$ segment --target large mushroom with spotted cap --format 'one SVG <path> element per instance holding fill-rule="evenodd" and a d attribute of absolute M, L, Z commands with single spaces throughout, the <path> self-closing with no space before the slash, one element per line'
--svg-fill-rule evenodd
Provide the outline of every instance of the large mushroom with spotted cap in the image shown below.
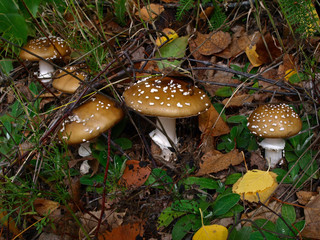
<path fill-rule="evenodd" d="M 258 144 L 265 149 L 265 157 L 268 162 L 270 162 L 270 167 L 275 167 L 278 163 L 282 157 L 282 153 L 285 146 L 285 139 L 295 135 L 300 132 L 302 126 L 302 122 L 299 116 L 293 109 L 291 106 L 281 103 L 283 104 L 268 104 L 260 106 L 255 110 L 252 113 L 249 117 L 247 126 L 252 133 L 265 139 Z"/>
<path fill-rule="evenodd" d="M 163 133 L 164 131 L 170 139 L 175 144 L 179 143 L 176 134 L 176 119 L 194 116 L 206 111 L 211 105 L 210 100 L 204 92 L 196 86 L 185 81 L 171 78 L 172 77 L 156 77 L 154 78 L 146 78 L 141 80 L 134 84 L 124 91 L 123 97 L 127 106 L 138 112 L 145 115 L 158 117 L 157 123 L 157 129 L 151 132 L 150 136 L 155 143 L 160 146 L 164 159 L 168 160 L 171 154 L 172 153 L 168 150 L 171 146 L 170 142 Z M 163 131 L 159 130 L 163 127 Z"/>
<path fill-rule="evenodd" d="M 40 57 L 46 60 L 51 61 L 55 59 L 62 59 L 71 54 L 71 51 L 69 47 L 66 43 L 62 38 L 53 36 L 49 36 L 48 38 L 46 37 L 30 40 L 22 49 L 19 56 L 21 60 L 35 61 L 39 61 L 39 71 L 38 78 L 40 78 L 42 82 L 50 82 L 52 74 L 54 70 L 53 66 L 50 63 L 39 58 Z M 34 54 L 30 54 L 30 52 Z"/>
<path fill-rule="evenodd" d="M 107 97 L 100 94 L 96 94 L 96 95 L 89 99 L 79 107 L 73 110 L 71 114 L 65 119 L 60 130 L 61 134 L 61 138 L 65 140 L 68 145 L 76 144 L 85 143 L 97 137 L 113 126 L 117 123 L 123 118 L 124 114 L 121 108 L 118 107 L 116 102 Z"/>

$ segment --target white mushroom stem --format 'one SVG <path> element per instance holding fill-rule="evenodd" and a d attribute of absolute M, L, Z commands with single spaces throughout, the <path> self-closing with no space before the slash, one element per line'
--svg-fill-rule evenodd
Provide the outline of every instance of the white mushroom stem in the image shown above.
<path fill-rule="evenodd" d="M 274 168 L 278 163 L 283 156 L 283 152 L 285 145 L 285 140 L 281 138 L 265 138 L 259 145 L 263 147 L 265 150 L 265 158 L 270 164 L 270 168 Z"/>
<path fill-rule="evenodd" d="M 163 128 L 164 131 L 172 141 L 175 144 L 179 143 L 176 134 L 176 118 L 158 117 L 158 119 L 156 123 L 157 127 L 156 129 L 152 131 L 149 135 L 154 142 L 161 148 L 164 159 L 169 160 L 172 151 L 168 151 L 168 148 L 171 147 L 170 141 L 168 139 L 162 132 L 160 129 L 162 129 L 161 125 L 162 125 L 164 129 Z"/>
<path fill-rule="evenodd" d="M 49 63 L 45 61 L 41 60 L 39 62 L 39 73 L 38 78 L 42 80 L 40 81 L 44 83 L 50 82 L 52 78 L 52 74 L 54 71 L 54 67 Z"/>

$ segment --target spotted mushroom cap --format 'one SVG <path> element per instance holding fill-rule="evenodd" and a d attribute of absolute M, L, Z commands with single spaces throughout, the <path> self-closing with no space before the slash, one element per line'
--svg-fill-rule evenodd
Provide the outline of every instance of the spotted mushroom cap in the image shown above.
<path fill-rule="evenodd" d="M 286 104 L 266 104 L 258 107 L 249 117 L 247 126 L 252 133 L 258 136 L 265 138 L 287 138 L 296 135 L 301 130 L 302 126 L 302 122 L 297 113 L 293 109 L 293 108 Z"/>
<path fill-rule="evenodd" d="M 79 79 L 84 80 L 87 75 L 86 73 L 79 71 L 77 67 L 69 66 L 64 68 L 66 71 L 72 73 L 72 75 L 68 74 L 64 71 L 59 70 L 59 72 L 55 77 L 52 83 L 52 86 L 56 89 L 62 92 L 69 93 L 74 93 L 80 85 L 80 81 L 76 78 L 74 76 L 78 77 Z"/>
<path fill-rule="evenodd" d="M 79 107 L 74 110 L 63 123 L 60 131 L 62 135 L 61 138 L 65 140 L 69 144 L 77 144 L 81 143 L 86 142 L 98 136 L 113 126 L 123 118 L 124 114 L 121 108 L 117 107 L 114 101 L 102 95 L 97 94 Z"/>
<path fill-rule="evenodd" d="M 50 42 L 47 37 L 44 37 L 36 39 L 30 40 L 23 48 L 47 60 L 60 59 L 71 54 L 71 51 L 69 47 L 64 40 L 59 37 L 51 36 L 49 36 Z M 23 50 L 21 50 L 20 55 L 19 57 L 24 60 L 35 61 L 39 61 L 40 59 L 36 56 L 32 55 L 27 52 Z"/>
<path fill-rule="evenodd" d="M 165 77 L 161 78 L 147 78 L 137 82 L 123 92 L 124 99 L 127 105 L 134 110 L 140 112 L 145 115 L 163 117 L 179 118 L 188 117 L 200 114 L 202 112 L 208 110 L 211 104 L 208 96 L 199 88 L 187 82 L 169 77 Z"/>

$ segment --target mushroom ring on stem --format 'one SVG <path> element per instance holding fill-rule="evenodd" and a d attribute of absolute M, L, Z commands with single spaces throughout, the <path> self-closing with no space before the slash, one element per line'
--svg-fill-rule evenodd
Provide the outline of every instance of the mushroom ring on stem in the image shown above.
<path fill-rule="evenodd" d="M 51 81 L 52 74 L 54 70 L 53 66 L 49 63 L 39 58 L 40 57 L 46 60 L 62 59 L 67 56 L 71 55 L 71 50 L 64 40 L 59 37 L 49 36 L 48 38 L 44 37 L 37 39 L 30 40 L 23 48 L 31 52 L 36 55 L 30 54 L 22 49 L 19 56 L 22 60 L 35 61 L 39 61 L 39 73 L 38 78 L 42 79 L 41 81 L 45 83 Z"/>
<path fill-rule="evenodd" d="M 148 77 L 141 80 L 129 87 L 123 94 L 124 99 L 127 106 L 138 112 L 145 115 L 158 117 L 157 124 L 157 129 L 151 132 L 150 136 L 155 143 L 161 147 L 164 159 L 168 160 L 171 154 L 172 153 L 167 149 L 172 146 L 166 136 L 162 133 L 165 132 L 170 139 L 175 144 L 179 143 L 176 134 L 176 118 L 184 118 L 198 115 L 202 112 L 206 111 L 211 105 L 209 97 L 200 89 L 192 84 L 185 81 L 176 79 L 169 77 L 158 77 L 152 78 Z M 163 132 L 158 129 L 162 129 L 163 126 Z"/>
<path fill-rule="evenodd" d="M 293 136 L 300 132 L 302 126 L 302 122 L 299 116 L 293 109 L 293 108 L 286 104 L 266 104 L 258 107 L 249 117 L 247 126 L 252 133 L 265 139 L 260 144 L 265 150 L 265 156 L 266 160 L 270 162 L 270 167 L 275 167 L 278 163 L 282 157 L 282 153 L 285 146 L 285 139 Z"/>

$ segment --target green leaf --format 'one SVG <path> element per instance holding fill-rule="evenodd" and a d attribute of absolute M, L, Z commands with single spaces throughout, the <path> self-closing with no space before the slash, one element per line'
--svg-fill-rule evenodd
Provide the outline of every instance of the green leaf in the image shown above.
<path fill-rule="evenodd" d="M 277 182 L 283 181 L 282 180 L 287 173 L 287 171 L 283 169 L 277 168 L 275 169 L 273 169 L 272 172 L 276 173 L 278 175 L 277 178 Z M 293 183 L 293 180 L 289 174 L 283 182 L 284 183 Z"/>
<path fill-rule="evenodd" d="M 293 84 L 298 83 L 302 81 L 304 81 L 308 80 L 308 76 L 306 74 L 300 73 L 296 73 L 294 74 L 289 78 L 289 82 Z"/>
<path fill-rule="evenodd" d="M 92 186 L 98 183 L 103 183 L 104 175 L 102 174 L 97 174 L 91 177 L 90 175 L 85 175 L 80 178 L 80 183 L 84 185 Z"/>
<path fill-rule="evenodd" d="M 181 58 L 185 56 L 186 49 L 188 42 L 188 36 L 183 36 L 185 37 L 181 37 L 177 38 L 171 42 L 166 44 L 160 48 L 160 55 L 158 51 L 155 55 L 156 58 L 161 58 L 159 57 L 166 58 Z M 183 61 L 184 60 L 175 60 L 171 61 L 167 60 L 162 60 L 157 63 L 159 69 L 170 68 L 179 67 Z"/>
<path fill-rule="evenodd" d="M 24 0 L 25 3 L 31 13 L 35 18 L 41 1 L 42 0 Z M 23 12 L 25 18 L 29 18 L 31 17 L 29 13 L 25 7 L 21 2 L 22 1 L 18 1 L 20 10 Z"/>
<path fill-rule="evenodd" d="M 172 207 L 168 207 L 162 211 L 158 219 L 158 228 L 170 226 L 168 225 L 171 224 L 172 221 L 181 216 L 185 214 L 185 212 L 180 212 L 172 209 Z"/>
<path fill-rule="evenodd" d="M 179 183 L 189 185 L 195 185 L 199 186 L 200 189 L 217 189 L 219 187 L 217 182 L 214 180 L 210 178 L 198 177 L 189 177 L 185 179 L 179 182 Z"/>
<path fill-rule="evenodd" d="M 252 234 L 252 228 L 250 227 L 243 227 L 239 230 L 236 230 L 236 228 L 233 228 L 232 232 L 229 233 L 228 239 L 231 240 L 247 240 L 249 239 L 251 234 Z"/>
<path fill-rule="evenodd" d="M 154 168 L 156 169 L 153 169 L 150 175 L 145 183 L 146 186 L 150 185 L 153 187 L 163 189 L 166 187 L 168 187 L 172 188 L 172 185 L 171 185 L 173 182 L 172 178 L 168 176 L 166 171 L 162 169 L 158 168 Z"/>
<path fill-rule="evenodd" d="M 232 217 L 239 213 L 243 212 L 244 208 L 244 207 L 238 204 L 237 204 L 231 208 L 228 212 L 224 214 L 219 216 L 219 218 L 225 218 Z"/>
<path fill-rule="evenodd" d="M 114 142 L 120 146 L 123 150 L 127 150 L 132 148 L 132 141 L 127 138 L 117 138 L 119 139 L 115 139 Z"/>
<path fill-rule="evenodd" d="M 233 93 L 233 88 L 225 86 L 223 87 L 221 87 L 216 90 L 215 95 L 221 97 L 230 97 Z"/>
<path fill-rule="evenodd" d="M 7 75 L 9 75 L 9 74 L 13 69 L 12 60 L 10 59 L 4 59 L 0 60 L 0 67 L 3 73 Z"/>
<path fill-rule="evenodd" d="M 295 162 L 298 158 L 298 157 L 294 152 L 290 151 L 285 151 L 285 157 L 288 162 Z"/>
<path fill-rule="evenodd" d="M 8 13 L 6 14 L 0 13 L 0 32 L 6 32 L 6 33 L 11 35 L 16 39 L 18 39 L 24 42 L 26 42 L 28 34 L 28 30 L 27 25 L 23 16 L 22 16 L 17 13 Z"/>
<path fill-rule="evenodd" d="M 252 224 L 254 230 L 257 230 L 257 227 L 259 227 L 259 229 L 263 229 L 274 232 L 276 231 L 276 227 L 274 223 L 266 219 L 258 219 L 254 221 L 257 224 Z"/>
<path fill-rule="evenodd" d="M 18 8 L 13 0 L 7 0 L 5 1 L 0 1 L 0 14 L 3 13 L 7 14 L 8 13 L 18 13 Z"/>
<path fill-rule="evenodd" d="M 282 207 L 281 212 L 282 216 L 288 220 L 288 224 L 290 225 L 294 223 L 296 220 L 296 213 L 294 207 L 291 205 L 284 204 Z"/>
<path fill-rule="evenodd" d="M 240 173 L 235 173 L 233 174 L 229 174 L 231 175 L 227 176 L 225 183 L 225 185 L 231 185 L 237 182 L 237 181 L 241 176 L 242 178 L 242 174 Z"/>
<path fill-rule="evenodd" d="M 281 218 L 278 218 L 276 222 L 276 232 L 277 232 L 281 234 L 289 236 L 289 235 L 291 232 L 291 231 L 285 223 Z M 291 226 L 290 224 L 290 220 L 284 217 L 284 219 L 289 226 Z"/>
<path fill-rule="evenodd" d="M 242 122 L 247 120 L 247 117 L 242 115 L 235 115 L 237 116 L 232 116 L 227 119 L 227 122 L 230 123 L 242 123 Z"/>
<path fill-rule="evenodd" d="M 231 193 L 224 196 L 215 201 L 213 208 L 213 215 L 218 216 L 222 215 L 228 212 L 231 208 L 237 204 L 240 199 L 240 195 Z"/>
<path fill-rule="evenodd" d="M 172 209 L 181 212 L 179 211 L 185 212 L 197 214 L 199 211 L 199 203 L 197 201 L 193 200 L 181 199 L 183 200 L 177 200 L 172 203 L 171 207 Z"/>
<path fill-rule="evenodd" d="M 262 231 L 265 237 L 264 239 L 263 235 L 258 231 L 257 232 L 253 232 L 250 236 L 249 240 L 279 240 L 278 236 L 275 236 L 274 234 L 263 231 Z"/>
<path fill-rule="evenodd" d="M 189 214 L 182 217 L 177 221 L 172 230 L 172 240 L 182 240 L 188 232 L 192 229 L 193 225 L 195 225 L 197 221 L 197 216 L 193 214 Z"/>

